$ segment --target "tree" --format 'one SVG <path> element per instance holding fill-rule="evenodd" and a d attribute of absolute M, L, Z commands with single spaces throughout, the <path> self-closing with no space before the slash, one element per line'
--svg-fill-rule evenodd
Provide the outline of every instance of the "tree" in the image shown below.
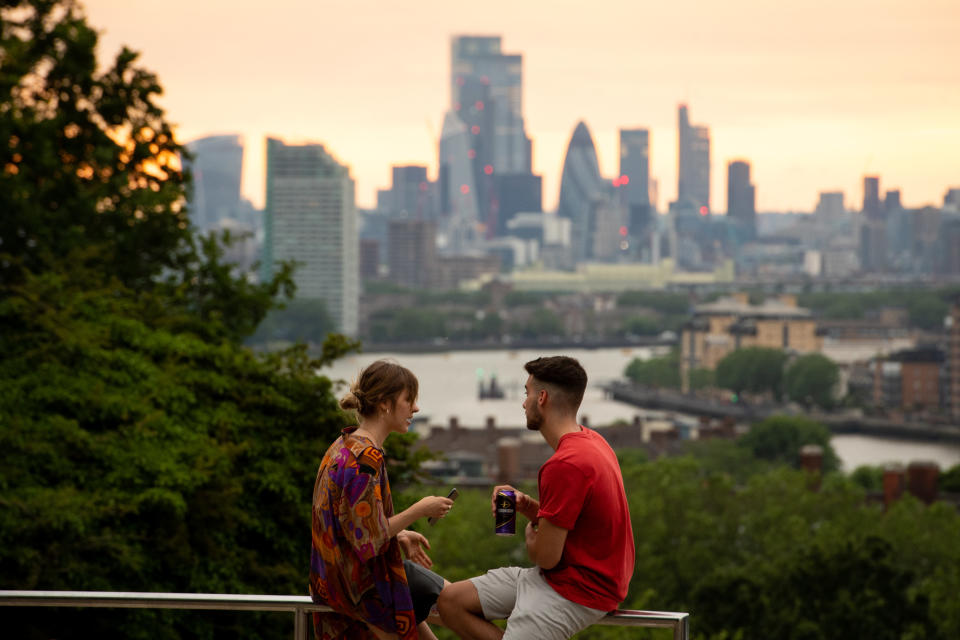
<path fill-rule="evenodd" d="M 135 65 L 137 54 L 124 47 L 109 70 L 96 73 L 96 31 L 88 25 L 75 0 L 6 1 L 0 11 L 0 167 L 0 252 L 0 281 L 8 282 L 22 274 L 17 265 L 38 273 L 52 261 L 78 248 L 98 244 L 104 268 L 130 287 L 148 286 L 161 269 L 174 266 L 189 241 L 184 189 L 189 178 L 181 171 L 179 157 L 185 151 L 174 139 L 172 129 L 154 100 L 162 92 L 155 75 Z"/>
<path fill-rule="evenodd" d="M 624 375 L 635 383 L 650 386 L 672 388 L 680 388 L 679 350 L 673 349 L 666 356 L 647 359 L 634 358 L 625 369 Z"/>
<path fill-rule="evenodd" d="M 324 301 L 315 299 L 292 299 L 281 308 L 270 311 L 258 327 L 256 332 L 249 340 L 250 344 L 290 343 L 303 342 L 317 345 L 322 344 L 328 334 L 336 329 L 335 324 L 328 312 Z"/>
<path fill-rule="evenodd" d="M 0 385 L 0 571 L 8 588 L 280 593 L 304 593 L 312 485 L 320 455 L 348 420 L 339 410 L 328 379 L 316 373 L 320 366 L 360 346 L 341 336 L 329 335 L 318 358 L 309 357 L 303 345 L 260 357 L 242 345 L 281 293 L 293 293 L 289 265 L 272 282 L 253 284 L 223 260 L 218 238 L 195 238 L 183 208 L 190 176 L 180 171 L 176 155 L 182 152 L 154 99 L 161 89 L 154 75 L 135 66 L 136 54 L 124 48 L 109 71 L 96 73 L 96 35 L 73 0 L 7 1 L 0 5 Z M 289 632 L 267 614 L 198 614 L 150 611 L 66 610 L 45 618 L 16 610 L 4 619 L 4 632 L 14 637 L 283 637 Z M 421 456 L 409 454 L 410 437 L 388 443 L 397 478 L 410 479 Z"/>
<path fill-rule="evenodd" d="M 736 350 L 724 357 L 716 366 L 716 384 L 723 388 L 732 390 L 739 394 L 745 391 L 756 393 L 770 392 L 778 400 L 782 392 L 783 369 L 786 361 L 786 355 L 782 350 L 758 347 L 749 347 Z"/>
<path fill-rule="evenodd" d="M 331 391 L 331 381 L 314 373 L 329 360 L 357 346 L 341 339 L 330 339 L 321 359 L 310 359 L 302 347 L 260 358 L 236 342 L 205 340 L 195 334 L 167 329 L 168 319 L 155 313 L 164 306 L 156 293 L 135 292 L 97 273 L 76 269 L 65 272 L 25 273 L 20 284 L 0 286 L 0 326 L 13 330 L 0 332 L 0 445 L 5 455 L 1 469 L 0 572 L 11 587 L 31 589 L 297 593 L 303 590 L 301 563 L 308 553 L 309 501 L 317 462 L 344 422 Z M 29 618 L 8 628 L 16 637 L 29 637 L 29 628 L 68 638 L 73 627 L 88 634 L 170 638 L 231 623 L 233 619 L 173 617 L 145 625 L 148 614 L 127 614 L 119 621 L 109 613 L 87 611 L 48 618 Z M 252 619 L 243 636 L 279 636 Z"/>
<path fill-rule="evenodd" d="M 840 468 L 840 462 L 830 443 L 830 431 L 820 423 L 802 417 L 788 416 L 773 416 L 751 426 L 750 430 L 737 441 L 738 445 L 748 450 L 757 458 L 787 464 L 795 468 L 800 468 L 800 450 L 805 445 L 819 445 L 823 450 L 822 464 L 824 472 L 834 471 Z"/>
<path fill-rule="evenodd" d="M 793 401 L 809 406 L 814 405 L 826 408 L 834 407 L 836 387 L 839 381 L 839 368 L 833 361 L 819 353 L 812 353 L 798 357 L 788 366 L 784 380 L 786 395 Z"/>

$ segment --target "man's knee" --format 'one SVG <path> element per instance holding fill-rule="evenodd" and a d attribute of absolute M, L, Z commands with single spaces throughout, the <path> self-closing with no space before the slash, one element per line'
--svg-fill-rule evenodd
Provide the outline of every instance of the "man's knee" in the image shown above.
<path fill-rule="evenodd" d="M 469 579 L 446 585 L 441 592 L 438 598 L 437 605 L 441 618 L 445 620 L 459 612 L 464 611 L 479 615 L 482 611 L 477 589 Z"/>

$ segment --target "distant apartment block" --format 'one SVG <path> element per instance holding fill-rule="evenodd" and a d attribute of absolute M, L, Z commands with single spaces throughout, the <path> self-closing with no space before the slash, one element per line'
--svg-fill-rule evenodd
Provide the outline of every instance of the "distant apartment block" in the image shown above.
<path fill-rule="evenodd" d="M 883 358 L 876 359 L 874 363 L 874 388 L 873 399 L 876 406 L 888 409 L 921 410 L 936 410 L 945 404 L 947 393 L 945 370 L 946 355 L 943 350 L 935 346 L 925 346 L 900 351 Z"/>
<path fill-rule="evenodd" d="M 388 249 L 389 279 L 396 284 L 410 289 L 426 289 L 431 287 L 436 275 L 436 225 L 431 221 L 411 219 L 390 220 L 388 231 Z"/>
<path fill-rule="evenodd" d="M 347 166 L 341 164 L 320 144 L 289 145 L 271 137 L 267 142 L 267 172 L 263 276 L 269 280 L 278 262 L 293 261 L 298 264 L 294 276 L 298 298 L 323 300 L 330 315 L 337 322 L 339 330 L 349 335 L 356 335 L 358 324 L 359 272 L 358 256 L 359 250 L 354 185 Z"/>
<path fill-rule="evenodd" d="M 753 347 L 775 348 L 802 354 L 822 351 L 822 339 L 818 334 L 816 321 L 809 310 L 797 307 L 795 297 L 783 296 L 777 300 L 767 300 L 761 305 L 750 304 L 745 294 L 737 294 L 731 298 L 722 298 L 714 302 L 696 306 L 692 317 L 683 328 L 681 336 L 681 376 L 685 385 L 690 371 L 700 368 L 714 369 L 725 356 L 740 348 Z"/>

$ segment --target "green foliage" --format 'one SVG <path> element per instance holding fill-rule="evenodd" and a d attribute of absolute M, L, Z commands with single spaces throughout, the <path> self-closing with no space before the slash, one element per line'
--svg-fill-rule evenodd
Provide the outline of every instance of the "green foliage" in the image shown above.
<path fill-rule="evenodd" d="M 0 12 L 0 48 L 3 71 L 0 75 L 0 223 L 1 238 L 0 281 L 9 282 L 21 274 L 20 265 L 36 273 L 81 246 L 100 245 L 105 268 L 129 286 L 147 286 L 160 268 L 173 266 L 189 239 L 184 192 L 188 179 L 179 169 L 178 155 L 184 152 L 155 102 L 162 89 L 153 74 L 135 65 L 137 54 L 124 48 L 107 71 L 96 72 L 96 31 L 88 25 L 74 0 L 5 2 Z"/>
<path fill-rule="evenodd" d="M 777 400 L 781 396 L 783 384 L 783 371 L 787 356 L 782 350 L 758 347 L 748 347 L 731 352 L 718 363 L 715 372 L 716 385 L 740 393 L 746 391 L 756 393 L 770 392 Z"/>
<path fill-rule="evenodd" d="M 960 494 L 960 464 L 957 464 L 944 472 L 940 477 L 940 489 L 945 492 L 957 493 Z"/>
<path fill-rule="evenodd" d="M 784 385 L 787 397 L 796 402 L 809 406 L 815 405 L 824 408 L 830 408 L 835 405 L 835 390 L 839 381 L 839 368 L 833 361 L 819 353 L 812 353 L 799 357 L 789 365 L 785 374 Z"/>
<path fill-rule="evenodd" d="M 716 385 L 716 376 L 715 371 L 704 368 L 699 368 L 689 371 L 689 385 L 691 390 L 710 389 Z"/>
<path fill-rule="evenodd" d="M 563 320 L 557 313 L 549 309 L 543 308 L 539 308 L 534 311 L 532 315 L 527 321 L 515 322 L 511 324 L 509 329 L 511 333 L 529 338 L 542 338 L 552 336 L 563 336 L 565 333 Z"/>
<path fill-rule="evenodd" d="M 619 307 L 646 307 L 668 315 L 681 315 L 686 316 L 689 312 L 691 303 L 687 295 L 670 293 L 645 291 L 627 291 L 620 294 L 616 300 Z"/>
<path fill-rule="evenodd" d="M 675 349 L 665 356 L 646 359 L 634 358 L 625 369 L 624 375 L 635 383 L 645 385 L 657 387 L 680 388 L 680 374 L 679 351 Z"/>
<path fill-rule="evenodd" d="M 301 342 L 320 345 L 326 338 L 327 334 L 335 330 L 335 323 L 329 314 L 324 300 L 306 299 L 294 299 L 286 303 L 283 308 L 271 310 L 248 341 L 249 344 L 294 343 Z"/>
<path fill-rule="evenodd" d="M 693 605 L 704 621 L 700 628 L 708 634 L 723 631 L 743 631 L 743 638 L 841 638 L 864 637 L 895 640 L 905 637 L 926 637 L 933 629 L 926 600 L 910 593 L 910 588 L 918 580 L 915 571 L 896 562 L 893 546 L 887 541 L 874 535 L 861 540 L 826 541 L 820 545 L 803 545 L 782 564 L 776 565 L 756 559 L 752 563 L 736 567 L 725 567 L 708 575 L 692 594 Z"/>
<path fill-rule="evenodd" d="M 823 468 L 826 473 L 840 469 L 840 462 L 830 443 L 830 432 L 824 425 L 806 418 L 791 416 L 773 416 L 751 426 L 750 431 L 737 441 L 738 445 L 746 449 L 756 458 L 790 465 L 795 468 L 800 467 L 800 450 L 805 445 L 818 445 L 823 448 Z"/>
<path fill-rule="evenodd" d="M 949 303 L 956 295 L 956 288 L 946 287 L 937 290 L 913 289 L 894 289 L 855 293 L 848 292 L 804 294 L 798 297 L 798 304 L 816 311 L 822 317 L 834 319 L 862 319 L 870 312 L 876 312 L 885 307 L 907 308 L 910 326 L 927 330 L 939 330 L 949 309 Z"/>
<path fill-rule="evenodd" d="M 96 72 L 96 35 L 73 0 L 3 2 L 0 11 L 0 304 L 0 508 L 0 571 L 6 588 L 33 589 L 280 593 L 305 592 L 311 492 L 318 461 L 347 419 L 338 409 L 329 381 L 316 370 L 360 345 L 341 336 L 329 335 L 315 359 L 301 345 L 260 358 L 240 343 L 255 330 L 278 296 L 294 292 L 288 264 L 270 282 L 255 284 L 222 260 L 224 238 L 195 238 L 183 210 L 189 176 L 180 172 L 176 155 L 182 152 L 154 99 L 161 91 L 155 76 L 135 65 L 136 54 L 124 49 L 107 72 Z M 49 617 L 17 610 L 3 620 L 9 637 L 276 638 L 289 635 L 289 617 L 270 614 L 64 609 Z M 422 455 L 409 455 L 409 438 L 389 444 L 397 478 L 411 478 Z"/>
<path fill-rule="evenodd" d="M 6 452 L 0 474 L 4 508 L 0 512 L 0 572 L 12 587 L 33 589 L 295 593 L 303 590 L 302 558 L 307 558 L 310 494 L 317 461 L 344 423 L 327 379 L 314 373 L 327 361 L 309 358 L 302 346 L 260 359 L 234 341 L 204 341 L 194 334 L 166 329 L 169 319 L 154 313 L 163 303 L 153 294 L 135 293 L 114 280 L 78 268 L 68 273 L 24 274 L 23 283 L 0 288 L 0 347 L 6 356 L 0 363 L 0 447 Z M 172 637 L 186 618 L 171 617 L 161 629 L 133 626 L 123 630 L 124 637 Z M 329 343 L 325 357 L 338 357 L 356 345 L 340 340 Z M 51 629 L 67 634 L 73 617 L 50 619 Z M 106 614 L 86 613 L 87 625 L 113 625 Z M 272 634 L 254 624 L 246 635 Z M 209 620 L 195 624 L 210 631 Z"/>
<path fill-rule="evenodd" d="M 856 468 L 850 475 L 850 481 L 868 491 L 882 491 L 883 470 L 882 466 L 863 465 Z"/>

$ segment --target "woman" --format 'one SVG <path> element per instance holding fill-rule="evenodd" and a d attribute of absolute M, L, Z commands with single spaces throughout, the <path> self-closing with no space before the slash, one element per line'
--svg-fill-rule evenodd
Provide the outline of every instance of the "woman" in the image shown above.
<path fill-rule="evenodd" d="M 337 638 L 413 640 L 419 638 L 435 639 L 425 620 L 445 581 L 427 568 L 432 564 L 422 547 L 430 548 L 425 536 L 404 529 L 421 517 L 445 517 L 453 502 L 441 496 L 427 496 L 399 514 L 395 514 L 384 459 L 383 442 L 390 433 L 406 433 L 417 407 L 418 381 L 409 370 L 397 364 L 381 360 L 367 367 L 340 402 L 340 407 L 357 413 L 360 425 L 348 428 L 328 449 L 319 468 L 313 496 L 312 538 L 310 589 L 314 602 L 331 606 L 337 614 L 314 614 L 315 633 L 322 640 Z M 402 561 L 401 548 L 409 560 Z"/>

